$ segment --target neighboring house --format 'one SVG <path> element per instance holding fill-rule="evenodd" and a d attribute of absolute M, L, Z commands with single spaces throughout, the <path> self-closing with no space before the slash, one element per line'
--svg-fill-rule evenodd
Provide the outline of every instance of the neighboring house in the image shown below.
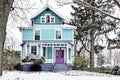
<path fill-rule="evenodd" d="M 55 10 L 50 6 L 48 5 L 46 5 L 31 18 L 32 26 L 27 27 L 23 27 L 21 28 L 22 36 L 22 42 L 24 42 L 20 45 L 22 46 L 21 56 L 26 56 L 28 54 L 34 54 L 42 57 L 43 55 L 45 59 L 45 63 L 68 63 L 72 64 L 74 57 L 74 35 L 75 27 L 67 24 L 64 24 L 64 17 L 62 16 Z"/>

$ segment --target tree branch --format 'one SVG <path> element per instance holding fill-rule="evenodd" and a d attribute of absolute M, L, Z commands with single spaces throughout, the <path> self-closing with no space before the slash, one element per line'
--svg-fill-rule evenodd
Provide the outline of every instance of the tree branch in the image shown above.
<path fill-rule="evenodd" d="M 84 1 L 78 0 L 74 0 L 74 2 L 80 5 L 82 4 L 80 3 L 85 4 L 82 6 L 86 6 L 93 10 L 98 11 L 114 19 L 119 20 L 120 20 L 120 18 L 113 16 L 106 12 L 102 10 L 97 8 L 98 7 L 95 7 L 88 3 Z"/>
<path fill-rule="evenodd" d="M 120 4 L 117 0 L 113 0 L 118 7 L 120 8 Z"/>

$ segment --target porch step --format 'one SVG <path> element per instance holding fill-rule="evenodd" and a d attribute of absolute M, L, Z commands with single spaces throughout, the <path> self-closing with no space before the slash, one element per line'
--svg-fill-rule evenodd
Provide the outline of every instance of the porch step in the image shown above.
<path fill-rule="evenodd" d="M 58 63 L 54 64 L 53 72 L 55 72 L 66 71 L 70 70 L 68 65 L 64 63 Z"/>
<path fill-rule="evenodd" d="M 42 67 L 42 70 L 45 71 L 53 71 L 53 65 L 54 67 L 53 63 L 44 63 Z"/>

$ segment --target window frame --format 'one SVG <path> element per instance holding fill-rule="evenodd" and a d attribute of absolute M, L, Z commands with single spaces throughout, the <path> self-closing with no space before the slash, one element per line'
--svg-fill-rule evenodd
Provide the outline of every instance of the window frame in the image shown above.
<path fill-rule="evenodd" d="M 51 14 L 45 14 L 45 20 L 46 22 L 44 23 L 51 23 Z M 49 16 L 49 22 L 47 22 L 47 16 Z"/>
<path fill-rule="evenodd" d="M 39 52 L 37 51 L 38 49 L 37 45 L 32 45 L 30 47 L 31 54 L 37 55 L 37 52 Z M 32 51 L 32 47 L 36 47 L 36 51 Z M 35 54 L 34 53 L 35 52 Z M 32 53 L 33 52 L 33 53 Z"/>
<path fill-rule="evenodd" d="M 60 29 L 56 29 L 55 32 L 55 40 L 62 40 L 62 30 Z M 56 31 L 60 31 L 60 34 L 61 38 L 60 39 L 58 38 L 57 37 Z"/>
<path fill-rule="evenodd" d="M 41 31 L 39 29 L 35 29 L 37 30 L 34 30 L 34 40 L 36 40 L 36 31 L 39 31 L 39 40 L 41 40 Z"/>
<path fill-rule="evenodd" d="M 45 16 L 41 16 L 40 19 L 41 23 L 46 23 L 46 19 Z M 43 20 L 44 18 L 44 22 Z"/>
<path fill-rule="evenodd" d="M 51 16 L 51 23 L 56 23 L 55 22 L 55 17 L 53 16 Z M 52 21 L 52 17 L 54 19 L 53 22 Z"/>
<path fill-rule="evenodd" d="M 45 15 L 40 17 L 40 21 L 42 22 L 39 23 L 55 23 L 55 16 L 51 16 L 51 14 L 45 14 Z M 47 16 L 49 16 L 49 22 L 47 22 Z M 43 19 L 44 19 L 44 20 L 43 21 Z"/>

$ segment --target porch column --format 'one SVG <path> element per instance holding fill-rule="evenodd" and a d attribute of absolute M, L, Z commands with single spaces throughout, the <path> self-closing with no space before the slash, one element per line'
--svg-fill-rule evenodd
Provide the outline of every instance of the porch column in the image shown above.
<path fill-rule="evenodd" d="M 52 46 L 52 62 L 55 63 L 55 53 L 54 46 Z"/>
<path fill-rule="evenodd" d="M 67 51 L 66 58 L 66 63 L 68 63 L 69 56 L 68 51 L 68 43 L 67 45 L 67 49 L 66 53 Z"/>
<path fill-rule="evenodd" d="M 43 56 L 43 47 L 41 42 L 40 52 L 40 56 Z"/>

